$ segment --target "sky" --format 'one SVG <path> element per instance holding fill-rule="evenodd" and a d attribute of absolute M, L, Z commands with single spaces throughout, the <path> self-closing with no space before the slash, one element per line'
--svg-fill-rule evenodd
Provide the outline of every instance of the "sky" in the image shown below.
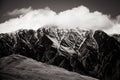
<path fill-rule="evenodd" d="M 57 25 L 63 28 L 73 28 L 78 27 L 81 29 L 91 29 L 95 30 L 99 29 L 104 31 L 108 33 L 109 34 L 117 33 L 120 34 L 120 1 L 118 0 L 0 0 L 0 33 L 10 32 L 15 31 L 19 29 L 32 29 L 38 29 L 38 28 L 43 26 L 52 24 Z"/>

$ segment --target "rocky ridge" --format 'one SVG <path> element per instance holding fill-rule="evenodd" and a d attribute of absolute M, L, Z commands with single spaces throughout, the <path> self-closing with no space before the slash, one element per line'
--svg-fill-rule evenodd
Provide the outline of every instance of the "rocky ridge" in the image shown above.
<path fill-rule="evenodd" d="M 44 63 L 38 62 L 32 59 L 28 58 L 27 57 L 16 54 L 11 55 L 6 57 L 1 58 L 0 61 L 0 80 L 97 80 L 97 79 L 90 77 L 81 75 L 77 73 L 68 71 L 62 68 L 59 68 L 55 66 L 49 65 Z"/>

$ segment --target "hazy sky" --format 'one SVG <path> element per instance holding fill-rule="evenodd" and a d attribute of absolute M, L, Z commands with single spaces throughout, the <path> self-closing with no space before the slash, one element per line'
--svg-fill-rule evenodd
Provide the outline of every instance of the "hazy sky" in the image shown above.
<path fill-rule="evenodd" d="M 91 29 L 95 29 L 93 30 L 100 29 L 105 31 L 108 33 L 120 33 L 120 0 L 0 0 L 0 33 L 3 32 L 9 32 L 17 30 L 21 28 L 31 28 L 36 29 L 42 26 L 49 24 L 53 24 L 58 25 L 63 27 L 68 26 L 72 28 L 73 27 L 77 27 Z"/>
<path fill-rule="evenodd" d="M 75 7 L 82 5 L 83 5 L 89 8 L 91 12 L 92 11 L 99 11 L 105 14 L 106 14 L 110 15 L 109 14 L 113 17 L 117 16 L 120 12 L 120 0 L 0 0 L 0 13 L 1 17 L 0 18 L 0 22 L 2 22 L 10 18 L 5 14 L 9 11 L 15 10 L 13 9 L 28 8 L 30 6 L 34 9 L 36 9 L 43 8 L 47 6 L 49 7 L 56 12 L 64 11 L 65 10 Z"/>

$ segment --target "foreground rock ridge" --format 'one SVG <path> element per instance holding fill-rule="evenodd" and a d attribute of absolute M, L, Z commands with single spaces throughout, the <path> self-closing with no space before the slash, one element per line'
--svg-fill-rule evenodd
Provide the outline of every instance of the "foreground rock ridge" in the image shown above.
<path fill-rule="evenodd" d="M 91 76 L 102 80 L 120 80 L 120 43 L 116 40 L 114 36 L 112 37 L 108 35 L 104 32 L 100 30 L 98 30 L 94 31 L 90 30 L 70 29 L 59 29 L 58 27 L 55 26 L 51 27 L 43 27 L 37 30 L 38 31 L 30 30 L 24 30 L 26 29 L 20 30 L 14 33 L 10 33 L 0 34 L 0 57 L 8 56 L 12 54 L 19 54 L 27 57 L 32 58 L 38 61 L 45 63 L 50 64 L 67 69 L 67 70 L 79 73 L 85 75 Z"/>
<path fill-rule="evenodd" d="M 4 57 L 0 59 L 0 79 L 3 80 L 97 80 L 97 79 L 86 76 L 81 75 L 77 73 L 68 71 L 62 68 L 54 67 L 56 66 L 49 65 L 39 62 L 36 61 L 32 59 L 30 59 L 26 57 L 19 55 L 9 55 L 11 56 Z"/>

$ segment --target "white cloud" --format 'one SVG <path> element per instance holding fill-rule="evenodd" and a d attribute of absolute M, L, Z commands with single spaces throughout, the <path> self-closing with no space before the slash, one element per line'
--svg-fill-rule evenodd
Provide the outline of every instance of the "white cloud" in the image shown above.
<path fill-rule="evenodd" d="M 116 22 L 119 23 L 120 23 L 120 16 L 119 14 L 116 18 Z"/>
<path fill-rule="evenodd" d="M 103 30 L 109 34 L 120 34 L 120 15 L 119 15 L 115 18 L 117 19 L 110 20 L 113 22 L 113 26 L 110 28 L 105 30 Z"/>
<path fill-rule="evenodd" d="M 109 34 L 120 34 L 120 24 L 115 24 L 113 27 L 107 30 L 104 31 L 107 32 Z"/>
<path fill-rule="evenodd" d="M 87 7 L 83 6 L 80 6 L 78 7 L 63 11 L 57 14 L 56 12 L 52 10 L 48 7 L 44 9 L 41 9 L 33 10 L 31 7 L 27 9 L 23 8 L 19 10 L 16 9 L 16 12 L 15 9 L 11 15 L 13 15 L 13 14 L 15 10 L 15 14 L 14 15 L 19 13 L 21 14 L 23 14 L 18 17 L 13 19 L 11 19 L 5 22 L 0 24 L 0 33 L 3 32 L 3 33 L 6 32 L 11 32 L 22 28 L 25 29 L 31 29 L 31 28 L 36 30 L 37 29 L 45 25 L 53 24 L 54 25 L 58 25 L 59 27 L 66 28 L 74 28 L 79 27 L 81 29 L 90 29 L 94 30 L 98 29 L 103 30 L 109 33 L 109 31 L 112 33 L 111 29 L 113 29 L 113 27 L 116 31 L 115 32 L 119 31 L 117 30 L 116 29 L 120 28 L 117 25 L 117 28 L 114 28 L 115 24 L 113 20 L 110 19 L 110 16 L 103 14 L 102 13 L 97 11 L 91 12 L 90 11 Z"/>
<path fill-rule="evenodd" d="M 67 10 L 62 12 L 58 14 L 58 23 L 60 22 L 61 25 L 64 23 L 63 27 L 64 25 L 66 26 L 77 27 L 81 28 L 85 29 L 83 28 L 87 29 L 85 28 L 90 29 L 95 29 L 93 30 L 98 29 L 106 29 L 111 27 L 112 25 L 112 23 L 109 17 L 110 16 L 104 15 L 101 13 L 97 11 L 93 12 L 90 12 L 88 8 L 83 6 L 79 6 L 79 7 L 71 9 L 72 10 Z"/>
<path fill-rule="evenodd" d="M 8 15 L 13 16 L 22 15 L 27 13 L 33 10 L 32 9 L 31 7 L 28 8 L 16 9 L 10 12 L 8 12 Z"/>

